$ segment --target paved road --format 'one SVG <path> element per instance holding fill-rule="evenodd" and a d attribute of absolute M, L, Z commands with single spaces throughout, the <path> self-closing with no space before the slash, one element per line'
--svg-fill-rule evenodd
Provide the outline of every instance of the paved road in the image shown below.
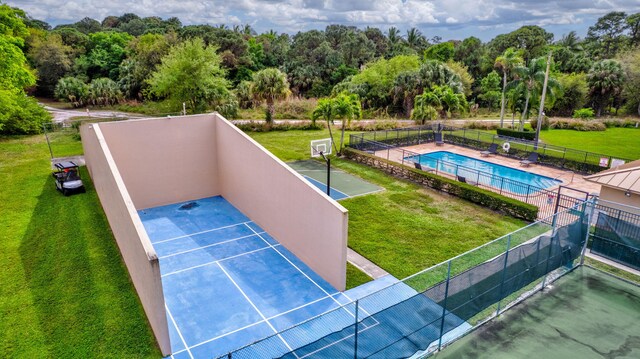
<path fill-rule="evenodd" d="M 145 116 L 138 114 L 134 114 L 116 111 L 108 111 L 80 110 L 69 110 L 59 109 L 48 106 L 41 104 L 44 108 L 52 114 L 54 123 L 64 122 L 70 119 L 70 118 L 82 116 L 84 117 L 107 118 L 127 118 L 131 119 L 140 118 L 144 118 Z"/>
<path fill-rule="evenodd" d="M 144 115 L 115 111 L 110 111 L 90 110 L 86 109 L 82 110 L 77 110 L 59 109 L 41 104 L 41 105 L 54 116 L 53 121 L 57 123 L 66 121 L 71 118 L 81 116 L 85 117 L 106 118 L 122 118 L 135 119 L 149 117 Z M 469 121 L 484 122 L 499 122 L 499 119 L 479 119 L 472 118 L 468 119 L 464 119 L 448 120 L 449 123 L 461 123 Z M 286 123 L 305 123 L 310 121 L 308 120 L 303 120 L 286 119 L 282 120 L 275 120 L 275 124 Z M 265 121 L 262 119 L 256 119 L 252 120 L 246 119 L 240 120 L 232 120 L 233 123 L 241 124 L 248 123 L 252 121 Z M 399 119 L 395 121 L 403 125 L 410 125 L 414 124 L 414 121 L 406 119 Z M 360 123 L 372 123 L 379 120 L 368 119 L 363 120 L 359 120 Z M 335 121 L 335 125 L 339 125 L 341 121 Z"/>

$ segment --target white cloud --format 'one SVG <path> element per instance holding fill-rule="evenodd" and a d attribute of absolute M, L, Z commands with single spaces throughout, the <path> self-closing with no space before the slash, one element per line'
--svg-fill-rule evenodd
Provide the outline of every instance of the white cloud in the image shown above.
<path fill-rule="evenodd" d="M 437 31 L 450 32 L 454 29 L 462 33 L 461 37 L 472 35 L 479 29 L 508 29 L 526 25 L 555 26 L 584 23 L 585 28 L 596 18 L 612 11 L 638 12 L 638 0 L 532 0 L 515 2 L 511 0 L 272 0 L 215 0 L 211 1 L 183 0 L 165 0 L 161 2 L 150 0 L 129 1 L 125 0 L 100 1 L 96 0 L 7 0 L 7 4 L 25 9 L 31 16 L 57 24 L 75 22 L 87 16 L 99 20 L 109 15 L 119 15 L 130 12 L 143 16 L 178 17 L 185 24 L 232 24 L 251 23 L 259 32 L 273 28 L 280 32 L 294 32 L 315 28 L 322 28 L 329 24 L 337 23 L 358 26 L 378 26 L 384 28 L 395 26 L 402 29 L 417 27 L 432 33 Z M 583 22 L 586 17 L 590 23 Z"/>

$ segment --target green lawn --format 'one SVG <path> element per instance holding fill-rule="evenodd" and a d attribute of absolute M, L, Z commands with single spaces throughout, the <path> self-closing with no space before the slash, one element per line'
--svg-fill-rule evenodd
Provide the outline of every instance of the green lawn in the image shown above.
<path fill-rule="evenodd" d="M 0 229 L 0 319 L 0 351 L 3 357 L 45 358 L 140 357 L 161 357 L 142 309 L 87 173 L 83 171 L 83 179 L 87 186 L 87 193 L 66 198 L 56 191 L 50 172 L 49 153 L 43 136 L 0 139 Z M 75 145 L 76 151 L 81 147 L 77 141 L 66 145 L 69 153 Z"/>
<path fill-rule="evenodd" d="M 541 137 L 544 142 L 556 145 L 592 152 L 632 159 L 640 159 L 640 129 L 632 128 L 609 128 L 605 131 L 596 131 L 586 132 L 571 130 L 555 130 L 541 131 Z"/>
<path fill-rule="evenodd" d="M 349 246 L 398 278 L 402 278 L 445 260 L 522 227 L 525 223 L 518 220 L 500 215 L 462 200 L 425 189 L 411 183 L 398 180 L 372 168 L 345 160 L 335 159 L 331 163 L 341 169 L 387 189 L 380 193 L 347 199 L 339 202 L 349 210 Z M 325 131 L 298 131 L 259 133 L 250 133 L 251 136 L 284 161 L 309 159 L 309 140 L 327 137 L 329 132 Z"/>
<path fill-rule="evenodd" d="M 350 289 L 373 280 L 373 279 L 353 265 L 347 261 L 347 275 L 346 290 Z"/>

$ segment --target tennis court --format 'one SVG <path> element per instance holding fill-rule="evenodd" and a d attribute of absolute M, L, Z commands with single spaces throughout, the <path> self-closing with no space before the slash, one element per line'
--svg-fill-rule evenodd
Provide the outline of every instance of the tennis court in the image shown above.
<path fill-rule="evenodd" d="M 338 169 L 331 168 L 331 187 L 330 196 L 336 200 L 368 194 L 378 192 L 384 189 Z M 305 177 L 305 179 L 321 190 L 326 193 L 327 173 L 327 166 L 322 162 L 314 160 L 307 160 L 305 161 L 299 161 L 288 163 L 289 166 Z"/>
<path fill-rule="evenodd" d="M 456 342 L 435 356 L 438 358 L 559 358 L 640 358 L 640 287 L 626 282 L 589 267 L 581 266 L 559 279 L 543 293 L 538 293 L 472 333 Z"/>
<path fill-rule="evenodd" d="M 160 267 L 169 325 L 173 358 L 213 358 L 288 328 L 309 318 L 336 308 L 350 300 L 325 281 L 221 196 L 141 210 L 139 215 L 159 257 Z M 281 352 L 291 351 L 291 344 L 284 337 L 276 336 L 270 343 Z M 343 314 L 353 318 L 353 312 L 345 309 Z"/>

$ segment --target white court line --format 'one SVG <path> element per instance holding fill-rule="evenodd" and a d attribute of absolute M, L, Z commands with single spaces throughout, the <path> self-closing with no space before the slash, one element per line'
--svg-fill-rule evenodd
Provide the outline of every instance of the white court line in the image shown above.
<path fill-rule="evenodd" d="M 310 356 L 315 354 L 336 344 L 341 342 L 354 336 L 356 334 L 351 334 L 341 339 L 326 345 L 320 348 L 301 357 L 298 357 L 299 359 L 303 359 Z M 361 333 L 365 331 L 378 325 L 380 323 L 378 323 L 371 326 L 369 326 L 363 329 L 358 331 L 358 333 Z M 296 352 L 294 354 L 297 358 Z"/>
<path fill-rule="evenodd" d="M 243 222 L 230 225 L 216 228 L 192 233 L 179 236 L 159 241 L 155 242 L 152 242 L 152 244 L 157 244 L 167 242 L 174 240 L 188 237 L 192 236 L 220 230 L 233 227 L 238 226 L 244 225 L 251 222 L 252 221 L 247 221 L 249 222 Z"/>
<path fill-rule="evenodd" d="M 217 264 L 220 268 L 234 285 L 241 293 L 244 297 L 262 318 L 278 337 L 286 346 L 292 353 L 294 351 L 291 347 L 271 324 L 257 307 L 249 298 L 241 288 L 229 274 L 219 262 Z M 297 354 L 293 354 L 298 358 Z"/>
<path fill-rule="evenodd" d="M 186 349 L 185 349 L 188 353 L 191 359 L 195 359 L 194 358 L 190 350 L 189 351 L 189 346 L 187 345 L 185 340 L 174 319 L 168 307 L 165 302 L 165 308 L 177 332 L 182 342 Z"/>
<path fill-rule="evenodd" d="M 367 311 L 364 307 L 360 308 L 360 305 L 358 305 L 358 309 L 361 309 L 369 318 L 373 319 L 376 323 L 376 325 L 380 323 L 379 322 L 376 318 L 374 318 L 372 314 Z M 351 302 L 344 305 L 353 304 L 355 305 L 355 301 L 346 294 L 344 292 L 340 293 L 345 296 L 349 301 L 349 302 Z M 370 327 L 369 326 L 363 323 L 366 327 Z"/>
<path fill-rule="evenodd" d="M 198 265 L 190 267 L 176 271 L 164 274 L 160 277 L 165 277 L 171 275 L 179 273 L 193 269 L 210 265 L 215 264 L 219 262 L 249 254 L 272 248 L 269 246 L 250 251 L 218 260 L 213 261 Z"/>
<path fill-rule="evenodd" d="M 292 262 L 272 245 L 267 241 L 259 234 L 249 226 L 246 223 L 245 225 L 257 235 L 268 245 L 273 249 L 291 265 L 301 273 L 310 281 L 315 285 L 328 296 L 330 296 L 330 294 L 323 288 L 319 285 L 297 266 Z M 355 317 L 354 313 L 349 312 L 346 308 L 344 310 L 352 316 Z M 333 300 L 340 306 L 344 308 L 336 299 L 332 297 Z"/>
<path fill-rule="evenodd" d="M 159 257 L 159 259 L 167 258 L 170 257 L 183 254 L 188 253 L 210 247 L 223 244 L 228 243 L 242 239 L 243 239 L 256 236 L 255 234 L 250 234 L 252 235 L 248 235 L 219 242 L 207 245 L 194 248 L 180 252 L 173 253 L 163 256 Z M 266 232 L 262 232 L 260 233 L 264 233 Z"/>
<path fill-rule="evenodd" d="M 215 337 L 199 343 L 192 345 L 190 349 L 197 347 L 229 335 L 265 322 L 265 320 L 261 320 L 256 322 L 221 335 Z M 290 313 L 308 306 L 324 300 L 329 299 L 330 296 L 326 296 L 305 304 L 281 313 L 280 313 L 265 319 L 268 321 Z M 314 317 L 310 318 L 311 319 L 318 317 L 333 311 L 338 308 L 332 308 Z M 281 333 L 295 327 L 295 324 L 294 326 L 280 331 L 279 333 Z M 177 354 L 187 350 L 182 350 L 173 354 Z M 334 296 L 341 293 L 338 292 L 332 296 Z"/>

